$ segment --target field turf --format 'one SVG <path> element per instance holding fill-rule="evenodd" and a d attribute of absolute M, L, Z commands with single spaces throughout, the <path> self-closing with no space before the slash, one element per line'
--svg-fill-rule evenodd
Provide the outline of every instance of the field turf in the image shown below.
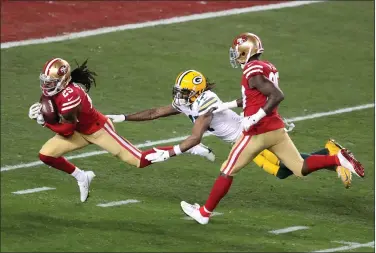
<path fill-rule="evenodd" d="M 335 173 L 321 171 L 302 179 L 291 177 L 285 180 L 278 180 L 252 164 L 242 171 L 235 179 L 231 190 L 218 207 L 216 211 L 224 214 L 213 218 L 207 226 L 200 226 L 192 221 L 185 220 L 179 205 L 180 200 L 204 203 L 222 163 L 226 158 L 231 146 L 212 137 L 205 138 L 203 142 L 214 150 L 218 159 L 213 163 L 201 158 L 186 155 L 143 169 L 133 168 L 106 154 L 72 161 L 80 168 L 94 170 L 97 175 L 92 184 L 91 196 L 86 204 L 79 203 L 78 186 L 73 178 L 46 166 L 40 166 L 1 172 L 1 251 L 138 251 L 263 251 L 272 252 L 295 251 L 312 251 L 344 246 L 333 241 L 367 243 L 374 240 L 374 108 L 298 122 L 291 136 L 300 151 L 308 152 L 322 148 L 328 138 L 333 138 L 354 152 L 366 169 L 365 179 L 355 177 L 351 189 L 345 189 Z M 172 86 L 178 73 L 187 69 L 196 69 L 217 82 L 216 92 L 225 102 L 240 96 L 240 71 L 231 68 L 228 61 L 228 48 L 234 36 L 243 31 L 252 31 L 262 38 L 265 50 L 264 58 L 274 63 L 280 72 L 280 86 L 287 97 L 280 107 L 281 114 L 286 117 L 301 116 L 374 102 L 374 2 L 329 2 L 294 8 L 252 13 L 114 33 L 69 41 L 1 50 L 1 167 L 35 161 L 40 147 L 53 133 L 30 120 L 27 115 L 29 106 L 39 99 L 38 74 L 44 62 L 53 56 L 60 56 L 71 62 L 89 59 L 89 66 L 98 73 L 97 86 L 90 93 L 96 107 L 104 113 L 128 113 L 170 103 Z M 191 125 L 185 116 L 176 116 L 152 122 L 116 124 L 117 131 L 133 143 L 166 139 L 190 134 Z M 274 236 L 269 231 L 292 226 L 308 226 L 309 229 Z M 104 208 L 96 204 L 136 198 L 140 203 Z M 57 188 L 53 190 L 17 196 L 11 192 L 44 186 Z M 93 146 L 73 154 L 99 150 Z M 363 247 L 354 250 L 372 252 L 372 248 Z"/>

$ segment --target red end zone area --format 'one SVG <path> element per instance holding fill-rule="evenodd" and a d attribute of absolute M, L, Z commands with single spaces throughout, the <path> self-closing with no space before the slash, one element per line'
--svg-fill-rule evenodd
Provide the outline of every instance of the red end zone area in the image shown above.
<path fill-rule="evenodd" d="M 286 1 L 14 1 L 2 0 L 1 17 L 1 42 L 15 41 L 53 36 L 111 26 L 142 22 L 201 13 L 237 8 L 241 8 L 259 5 L 265 5 Z"/>

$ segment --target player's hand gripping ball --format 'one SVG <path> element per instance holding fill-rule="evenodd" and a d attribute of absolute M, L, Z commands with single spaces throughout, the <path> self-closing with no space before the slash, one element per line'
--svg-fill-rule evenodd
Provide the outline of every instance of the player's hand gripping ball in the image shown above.
<path fill-rule="evenodd" d="M 60 117 L 57 110 L 57 107 L 54 101 L 50 97 L 42 95 L 40 99 L 40 102 L 42 106 L 41 108 L 41 112 L 45 121 L 46 122 L 50 124 L 58 124 L 60 121 Z"/>

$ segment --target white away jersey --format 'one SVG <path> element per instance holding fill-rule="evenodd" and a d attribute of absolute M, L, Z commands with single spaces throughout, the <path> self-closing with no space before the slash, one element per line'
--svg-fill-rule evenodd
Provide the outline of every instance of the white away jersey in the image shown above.
<path fill-rule="evenodd" d="M 228 109 L 218 113 L 215 113 L 208 129 L 212 134 L 227 142 L 235 142 L 242 132 L 241 122 L 242 118 L 232 110 Z M 182 105 L 178 105 L 173 102 L 172 105 L 174 108 L 189 117 L 189 118 L 193 123 L 200 116 L 208 112 L 212 108 L 216 107 L 222 103 L 218 96 L 212 91 L 205 91 L 198 97 L 192 105 L 188 106 Z"/>

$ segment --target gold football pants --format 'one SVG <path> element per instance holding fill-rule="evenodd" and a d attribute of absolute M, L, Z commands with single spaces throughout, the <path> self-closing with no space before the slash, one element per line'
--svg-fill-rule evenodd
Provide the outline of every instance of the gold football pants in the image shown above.
<path fill-rule="evenodd" d="M 93 134 L 87 135 L 75 131 L 74 134 L 68 137 L 64 137 L 60 135 L 56 135 L 47 141 L 41 148 L 40 153 L 47 156 L 56 157 L 60 157 L 69 152 L 83 148 L 91 144 L 95 144 L 128 164 L 138 167 L 140 167 L 141 151 L 124 138 L 117 134 L 111 121 L 109 119 L 102 128 Z"/>
<path fill-rule="evenodd" d="M 283 128 L 257 135 L 250 136 L 242 134 L 233 146 L 227 159 L 222 165 L 221 172 L 224 174 L 233 176 L 234 175 L 249 163 L 263 150 L 267 149 L 276 155 L 295 175 L 300 177 L 302 176 L 301 171 L 304 161 L 297 149 L 284 128 Z"/>

